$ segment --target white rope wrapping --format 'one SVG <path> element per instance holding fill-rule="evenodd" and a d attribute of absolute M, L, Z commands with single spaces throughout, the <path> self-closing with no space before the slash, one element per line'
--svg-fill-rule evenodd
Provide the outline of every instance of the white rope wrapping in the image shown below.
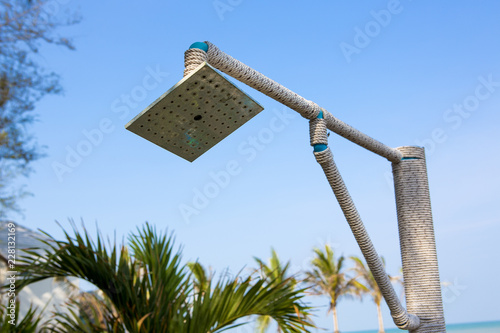
<path fill-rule="evenodd" d="M 317 144 L 323 144 L 327 145 L 328 143 L 328 139 L 326 123 L 324 119 L 320 119 L 316 118 L 309 121 L 310 131 L 310 142 L 311 146 L 313 146 Z"/>
<path fill-rule="evenodd" d="M 414 333 L 427 333 L 446 332 L 438 267 L 437 255 L 431 209 L 424 148 L 416 147 L 400 147 L 403 156 L 411 159 L 404 159 L 398 163 L 393 163 L 393 171 L 395 187 L 400 241 L 407 308 L 409 312 L 416 314 L 422 321 L 422 325 L 416 329 L 409 332 Z"/>
<path fill-rule="evenodd" d="M 200 49 L 194 48 L 192 49 L 188 49 L 185 53 L 185 62 L 184 77 L 188 75 L 188 74 L 202 63 L 207 61 L 207 56 L 206 52 Z"/>
<path fill-rule="evenodd" d="M 323 169 L 327 179 L 333 191 L 363 255 L 387 303 L 394 321 L 398 328 L 403 329 L 416 329 L 420 324 L 419 317 L 413 314 L 409 314 L 401 304 L 394 290 L 381 260 L 374 247 L 351 197 L 335 164 L 330 148 L 319 152 L 314 152 L 316 159 Z M 323 119 L 310 120 L 310 127 L 311 145 L 320 144 L 324 144 L 327 138 L 325 120 Z M 325 133 L 317 133 L 319 131 Z"/>
<path fill-rule="evenodd" d="M 305 118 L 310 120 L 316 118 L 321 110 L 323 110 L 328 129 L 365 148 L 388 159 L 390 162 L 398 162 L 401 158 L 401 153 L 398 151 L 374 139 L 334 117 L 331 113 L 321 108 L 315 103 L 304 98 L 239 61 L 219 50 L 216 46 L 211 43 L 206 41 L 208 48 L 207 56 L 209 64 L 238 80 L 261 92 L 296 111 Z"/>

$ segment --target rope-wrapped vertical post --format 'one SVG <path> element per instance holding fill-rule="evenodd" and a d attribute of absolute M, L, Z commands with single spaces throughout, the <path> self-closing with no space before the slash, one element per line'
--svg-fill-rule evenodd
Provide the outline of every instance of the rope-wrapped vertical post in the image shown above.
<path fill-rule="evenodd" d="M 403 156 L 403 160 L 392 163 L 393 169 L 400 241 L 407 311 L 417 315 L 421 320 L 421 325 L 417 328 L 409 331 L 413 333 L 431 333 L 446 332 L 442 301 L 440 280 L 438 269 L 437 255 L 430 200 L 429 188 L 424 148 L 416 147 L 398 147 Z"/>

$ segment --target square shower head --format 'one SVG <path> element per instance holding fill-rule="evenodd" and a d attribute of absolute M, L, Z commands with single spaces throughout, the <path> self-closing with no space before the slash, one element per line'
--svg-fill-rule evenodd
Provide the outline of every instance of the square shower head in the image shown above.
<path fill-rule="evenodd" d="M 260 105 L 206 63 L 203 63 L 164 94 L 139 114 L 126 125 L 126 129 L 191 162 L 200 156 L 264 109 Z"/>

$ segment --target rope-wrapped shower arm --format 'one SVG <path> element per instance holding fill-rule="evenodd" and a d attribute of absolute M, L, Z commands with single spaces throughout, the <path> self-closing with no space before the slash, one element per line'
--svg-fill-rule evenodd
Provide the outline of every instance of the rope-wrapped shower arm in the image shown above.
<path fill-rule="evenodd" d="M 195 43 L 185 54 L 185 70 L 184 75 L 186 75 L 200 64 L 206 62 L 214 67 L 240 81 L 296 111 L 304 117 L 308 119 L 314 119 L 323 111 L 325 121 L 328 129 L 349 140 L 387 159 L 392 162 L 399 162 L 403 155 L 397 150 L 386 145 L 376 140 L 338 119 L 327 111 L 321 108 L 315 103 L 304 98 L 239 61 L 219 50 L 216 46 L 209 42 L 204 43 Z"/>

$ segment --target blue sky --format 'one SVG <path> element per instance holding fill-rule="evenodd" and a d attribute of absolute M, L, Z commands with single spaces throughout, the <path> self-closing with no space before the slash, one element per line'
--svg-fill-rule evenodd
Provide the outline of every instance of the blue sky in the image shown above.
<path fill-rule="evenodd" d="M 123 129 L 125 124 L 183 77 L 183 52 L 195 41 L 209 40 L 222 50 L 333 113 L 338 118 L 390 146 L 425 145 L 441 277 L 451 284 L 443 289 L 446 320 L 451 323 L 500 319 L 498 312 L 499 289 L 493 284 L 500 271 L 498 256 L 500 235 L 498 157 L 500 93 L 500 3 L 493 1 L 369 1 L 252 2 L 244 0 L 190 1 L 52 1 L 54 13 L 61 14 L 68 10 L 80 10 L 82 23 L 61 31 L 75 40 L 76 52 L 50 47 L 42 48 L 41 63 L 61 75 L 64 95 L 45 97 L 37 106 L 39 121 L 32 130 L 49 155 L 34 164 L 36 172 L 26 182 L 33 196 L 22 201 L 25 217 L 14 216 L 19 223 L 34 229 L 40 228 L 60 238 L 62 233 L 55 220 L 69 228 L 68 219 L 83 220 L 91 232 L 97 224 L 104 235 L 122 237 L 147 221 L 164 230 L 174 231 L 186 260 L 197 260 L 221 273 L 226 268 L 234 274 L 254 264 L 253 257 L 268 258 L 273 246 L 283 261 L 290 260 L 295 271 L 307 268 L 314 248 L 330 243 L 338 254 L 359 255 L 359 250 L 309 145 L 308 122 L 289 109 L 241 83 L 233 81 L 266 109 L 192 164 Z M 379 253 L 385 257 L 389 274 L 397 274 L 401 265 L 390 162 L 332 134 L 329 141 L 339 168 Z M 376 307 L 368 299 L 363 302 L 344 300 L 339 305 L 339 321 L 342 331 L 377 328 Z M 332 330 L 330 314 L 326 314 L 327 298 L 310 298 L 318 308 L 316 322 L 322 327 Z M 214 176 L 232 170 L 228 181 L 211 192 L 212 197 L 200 203 L 198 196 L 214 183 Z M 387 307 L 383 308 L 386 327 L 393 327 Z M 187 217 L 180 210 L 187 205 L 198 212 Z M 247 150 L 255 139 L 260 144 L 251 153 Z M 281 125 L 267 136 L 272 123 Z"/>

